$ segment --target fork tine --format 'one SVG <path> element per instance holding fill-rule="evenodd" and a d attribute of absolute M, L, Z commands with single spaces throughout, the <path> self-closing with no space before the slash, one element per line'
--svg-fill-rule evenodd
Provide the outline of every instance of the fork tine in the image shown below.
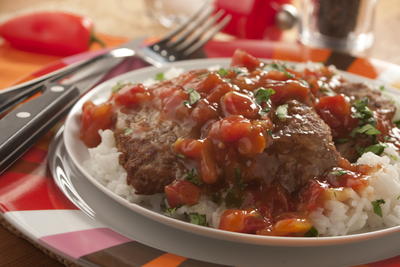
<path fill-rule="evenodd" d="M 220 17 L 222 17 L 225 12 L 224 10 L 220 10 L 213 16 L 209 17 L 209 18 L 206 23 L 202 25 L 189 37 L 181 44 L 178 45 L 174 48 L 178 51 L 182 51 L 186 49 L 199 41 L 203 35 L 205 33 L 211 29 L 213 27 Z"/>
<path fill-rule="evenodd" d="M 166 42 L 174 38 L 174 36 L 175 36 L 180 33 L 184 30 L 195 20 L 202 14 L 205 8 L 207 8 L 208 4 L 209 4 L 208 1 L 205 1 L 205 2 L 197 12 L 192 16 L 188 18 L 187 17 L 187 21 L 179 26 L 174 30 L 169 33 L 162 39 L 156 43 Z"/>
<path fill-rule="evenodd" d="M 191 21 L 190 25 L 187 26 L 185 31 L 180 35 L 178 39 L 175 39 L 171 38 L 167 43 L 168 47 L 173 47 L 177 46 L 183 42 L 198 29 L 200 25 L 202 25 L 207 21 L 214 10 L 214 8 L 212 7 L 208 7 L 206 13 L 205 11 L 203 16 L 198 16 L 200 17 L 198 21 L 196 20 L 197 18 Z"/>
<path fill-rule="evenodd" d="M 217 29 L 221 29 L 230 20 L 230 16 L 226 16 L 223 20 L 216 24 L 215 24 L 218 20 L 220 17 L 224 15 L 225 11 L 221 10 L 215 15 L 215 16 L 211 17 L 209 21 L 203 26 L 199 30 L 199 31 L 190 38 L 180 45 L 176 47 L 177 52 L 178 51 L 183 51 L 189 49 L 192 51 L 191 47 L 193 47 L 198 43 L 207 35 L 208 39 L 209 39 L 219 31 L 214 30 Z M 213 35 L 209 36 L 211 32 L 212 34 Z M 219 26 L 221 28 L 216 28 Z"/>
<path fill-rule="evenodd" d="M 199 49 L 207 42 L 224 27 L 225 27 L 228 22 L 230 21 L 232 16 L 229 14 L 226 16 L 217 24 L 209 31 L 206 32 L 203 36 L 203 38 L 199 38 L 196 43 L 194 43 L 187 47 L 187 48 L 184 52 L 184 56 L 189 56 L 196 52 Z"/>

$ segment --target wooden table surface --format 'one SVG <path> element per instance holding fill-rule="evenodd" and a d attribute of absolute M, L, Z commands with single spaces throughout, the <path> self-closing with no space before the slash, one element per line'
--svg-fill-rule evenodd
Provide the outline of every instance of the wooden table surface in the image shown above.
<path fill-rule="evenodd" d="M 0 0 L 0 22 L 17 14 L 35 10 L 66 10 L 91 17 L 95 21 L 98 31 L 119 36 L 124 36 L 132 38 L 145 35 L 161 35 L 167 31 L 146 16 L 145 7 L 142 0 L 121 0 L 109 1 L 83 0 L 31 0 L 28 7 L 26 0 Z M 400 9 L 399 0 L 382 0 L 378 2 L 375 25 L 375 35 L 376 39 L 374 46 L 369 53 L 369 56 L 390 62 L 400 64 Z M 11 233 L 5 227 L 0 227 L 0 266 L 14 266 L 18 267 L 29 266 L 63 266 L 52 258 L 48 256 L 25 240 Z M 294 33 L 287 34 L 287 39 L 293 39 Z"/>

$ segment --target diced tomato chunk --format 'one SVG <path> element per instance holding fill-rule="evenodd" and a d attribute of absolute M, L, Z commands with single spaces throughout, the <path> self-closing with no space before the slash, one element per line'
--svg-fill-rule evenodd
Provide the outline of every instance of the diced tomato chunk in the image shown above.
<path fill-rule="evenodd" d="M 237 49 L 234 53 L 233 58 L 232 56 L 231 66 L 244 67 L 248 68 L 250 71 L 255 69 L 258 67 L 262 66 L 262 62 L 260 60 L 244 51 L 239 49 Z"/>
<path fill-rule="evenodd" d="M 211 141 L 208 138 L 204 140 L 203 148 L 202 146 L 200 165 L 201 177 L 204 183 L 208 184 L 212 184 L 216 182 L 218 178 L 217 167 L 215 158 L 213 148 Z"/>
<path fill-rule="evenodd" d="M 193 109 L 191 113 L 191 117 L 195 120 L 200 127 L 204 125 L 209 120 L 217 118 L 219 114 L 218 113 L 217 108 L 211 104 L 205 99 L 202 99 L 198 101 L 196 105 Z"/>
<path fill-rule="evenodd" d="M 112 125 L 113 120 L 112 107 L 112 103 L 107 103 L 96 105 L 91 101 L 87 101 L 82 108 L 81 122 L 80 133 L 80 139 L 84 142 L 86 146 L 90 147 L 94 147 L 100 144 L 101 138 L 99 134 L 99 130 L 109 129 Z"/>
<path fill-rule="evenodd" d="M 173 208 L 183 205 L 193 205 L 198 203 L 201 193 L 201 191 L 199 187 L 188 181 L 184 180 L 175 180 L 174 182 L 164 187 L 164 189 L 169 206 Z"/>
<path fill-rule="evenodd" d="M 248 95 L 247 95 L 234 91 L 226 93 L 222 98 L 221 103 L 222 109 L 225 115 L 225 116 L 234 115 L 242 115 L 245 117 L 250 119 L 258 117 L 259 108 Z"/>
<path fill-rule="evenodd" d="M 252 131 L 251 132 L 248 136 L 242 137 L 238 142 L 238 151 L 243 155 L 249 156 L 253 156 L 257 154 L 262 153 L 266 147 L 267 143 L 263 133 L 261 130 L 261 127 L 253 127 Z"/>
<path fill-rule="evenodd" d="M 250 121 L 242 116 L 237 115 L 233 115 L 216 122 L 212 125 L 210 131 L 209 136 L 219 139 L 224 142 L 233 142 L 239 140 L 239 139 L 249 135 L 252 129 L 252 125 Z"/>
<path fill-rule="evenodd" d="M 348 102 L 343 95 L 337 95 L 333 96 L 327 96 L 321 97 L 315 107 L 318 113 L 321 117 L 332 129 L 333 137 L 338 137 L 346 134 L 355 127 L 357 126 L 357 120 L 351 117 L 351 106 L 349 102 Z"/>
<path fill-rule="evenodd" d="M 264 219 L 258 211 L 254 210 L 227 209 L 229 210 L 225 210 L 221 216 L 220 222 L 218 228 L 224 230 L 233 232 L 248 233 L 255 233 L 259 230 L 266 228 L 268 226 L 268 222 Z"/>
<path fill-rule="evenodd" d="M 322 193 L 326 190 L 327 186 L 326 184 L 319 182 L 316 180 L 309 180 L 308 184 L 303 187 L 299 193 L 299 201 L 298 208 L 299 210 L 311 212 L 322 205 Z"/>
<path fill-rule="evenodd" d="M 144 101 L 148 101 L 151 97 L 150 93 L 147 90 L 142 84 L 137 84 L 135 85 L 128 85 L 124 87 L 117 93 L 116 94 L 114 98 L 117 105 L 119 105 L 127 107 L 131 107 L 136 105 Z"/>
<path fill-rule="evenodd" d="M 268 88 L 272 88 L 275 92 L 271 97 L 271 101 L 275 104 L 279 105 L 291 99 L 295 99 L 307 104 L 309 100 L 310 94 L 310 90 L 308 86 L 296 80 L 290 80 L 283 82 L 276 82 L 268 85 Z"/>
<path fill-rule="evenodd" d="M 175 152 L 181 154 L 190 158 L 200 158 L 202 151 L 203 146 L 203 142 L 200 140 L 187 138 L 185 139 L 179 138 L 174 144 L 173 148 Z"/>

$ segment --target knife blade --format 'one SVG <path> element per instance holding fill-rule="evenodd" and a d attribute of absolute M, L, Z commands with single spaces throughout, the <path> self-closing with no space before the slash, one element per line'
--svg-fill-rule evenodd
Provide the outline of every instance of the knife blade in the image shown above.
<path fill-rule="evenodd" d="M 39 96 L 13 110 L 0 120 L 0 173 L 4 172 L 10 165 L 14 162 L 42 135 L 49 130 L 61 119 L 77 100 L 103 77 L 98 73 L 104 71 L 106 63 L 108 70 L 122 62 L 122 58 L 106 58 L 96 64 L 85 68 L 79 73 L 61 81 L 50 82 L 45 85 L 43 93 Z"/>

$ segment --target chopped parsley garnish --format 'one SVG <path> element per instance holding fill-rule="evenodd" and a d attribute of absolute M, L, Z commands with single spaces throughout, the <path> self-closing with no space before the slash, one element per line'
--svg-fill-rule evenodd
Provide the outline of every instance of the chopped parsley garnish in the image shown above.
<path fill-rule="evenodd" d="M 279 106 L 278 106 L 276 110 L 276 115 L 279 119 L 283 121 L 287 119 L 288 117 L 288 104 L 284 104 Z"/>
<path fill-rule="evenodd" d="M 379 90 L 381 91 L 385 91 L 386 90 L 385 86 L 381 85 L 380 87 L 379 85 Z"/>
<path fill-rule="evenodd" d="M 124 131 L 124 135 L 129 135 L 133 133 L 133 129 L 129 128 L 125 128 Z"/>
<path fill-rule="evenodd" d="M 368 152 L 371 152 L 379 156 L 382 154 L 384 150 L 387 146 L 387 144 L 383 143 L 379 143 L 367 147 L 358 149 L 359 154 L 361 155 Z"/>
<path fill-rule="evenodd" d="M 313 226 L 303 235 L 306 237 L 318 237 L 319 235 L 319 233 L 317 229 Z"/>
<path fill-rule="evenodd" d="M 337 176 L 341 176 L 348 173 L 348 171 L 344 170 L 335 170 L 331 172 L 331 174 Z"/>
<path fill-rule="evenodd" d="M 223 68 L 220 68 L 217 72 L 221 77 L 226 76 L 228 74 L 228 70 Z"/>
<path fill-rule="evenodd" d="M 394 123 L 396 126 L 396 127 L 400 128 L 400 120 L 396 120 L 398 121 L 394 121 Z"/>
<path fill-rule="evenodd" d="M 183 102 L 184 105 L 190 108 L 190 107 L 201 99 L 201 95 L 193 88 L 189 88 L 187 91 L 188 95 L 189 95 L 189 99 Z"/>
<path fill-rule="evenodd" d="M 266 89 L 262 87 L 261 87 L 255 92 L 254 96 L 255 96 L 256 103 L 261 106 L 264 104 L 265 106 L 261 109 L 260 114 L 261 115 L 265 114 L 265 113 L 269 112 L 268 102 L 270 101 L 270 97 L 276 92 L 274 90 L 270 88 Z"/>
<path fill-rule="evenodd" d="M 165 80 L 165 76 L 164 73 L 160 72 L 161 73 L 157 73 L 155 76 L 155 80 L 160 81 L 164 81 Z"/>
<path fill-rule="evenodd" d="M 288 72 L 287 69 L 287 68 L 284 64 L 272 63 L 268 65 L 265 66 L 269 67 L 267 66 L 271 67 L 271 68 L 284 73 L 288 78 L 293 78 L 294 76 L 293 74 Z"/>
<path fill-rule="evenodd" d="M 379 200 L 372 201 L 371 204 L 372 204 L 374 213 L 381 217 L 383 217 L 381 206 L 381 205 L 385 204 L 385 200 L 381 199 L 377 199 Z"/>
<path fill-rule="evenodd" d="M 120 90 L 127 85 L 132 84 L 128 82 L 129 83 L 125 82 L 126 83 L 119 81 L 118 83 L 117 81 L 117 85 L 116 83 L 112 88 L 111 87 L 112 93 L 116 93 Z"/>
<path fill-rule="evenodd" d="M 175 208 L 166 208 L 164 211 L 165 214 L 169 216 L 172 216 L 176 213 L 177 207 L 173 207 Z"/>
<path fill-rule="evenodd" d="M 370 108 L 369 110 L 368 103 L 369 101 L 367 97 L 364 98 L 354 101 L 353 106 L 355 110 L 355 112 L 353 112 L 352 117 L 355 118 L 359 119 L 361 123 L 361 125 L 368 123 L 375 124 L 375 121 L 373 117 L 373 113 Z"/>
<path fill-rule="evenodd" d="M 350 135 L 353 137 L 354 137 L 356 133 L 364 134 L 372 136 L 373 135 L 377 135 L 382 133 L 372 125 L 370 124 L 366 124 L 364 125 L 356 128 L 352 131 Z"/>
<path fill-rule="evenodd" d="M 198 174 L 196 170 L 197 169 L 192 169 L 186 174 L 185 178 L 186 180 L 196 185 L 201 185 L 203 183 Z"/>
<path fill-rule="evenodd" d="M 189 213 L 188 215 L 190 223 L 199 225 L 203 226 L 207 226 L 207 223 L 206 216 L 202 214 L 196 213 Z"/>
<path fill-rule="evenodd" d="M 181 159 L 185 159 L 187 157 L 184 155 L 179 153 L 179 154 L 176 155 L 177 157 Z"/>

